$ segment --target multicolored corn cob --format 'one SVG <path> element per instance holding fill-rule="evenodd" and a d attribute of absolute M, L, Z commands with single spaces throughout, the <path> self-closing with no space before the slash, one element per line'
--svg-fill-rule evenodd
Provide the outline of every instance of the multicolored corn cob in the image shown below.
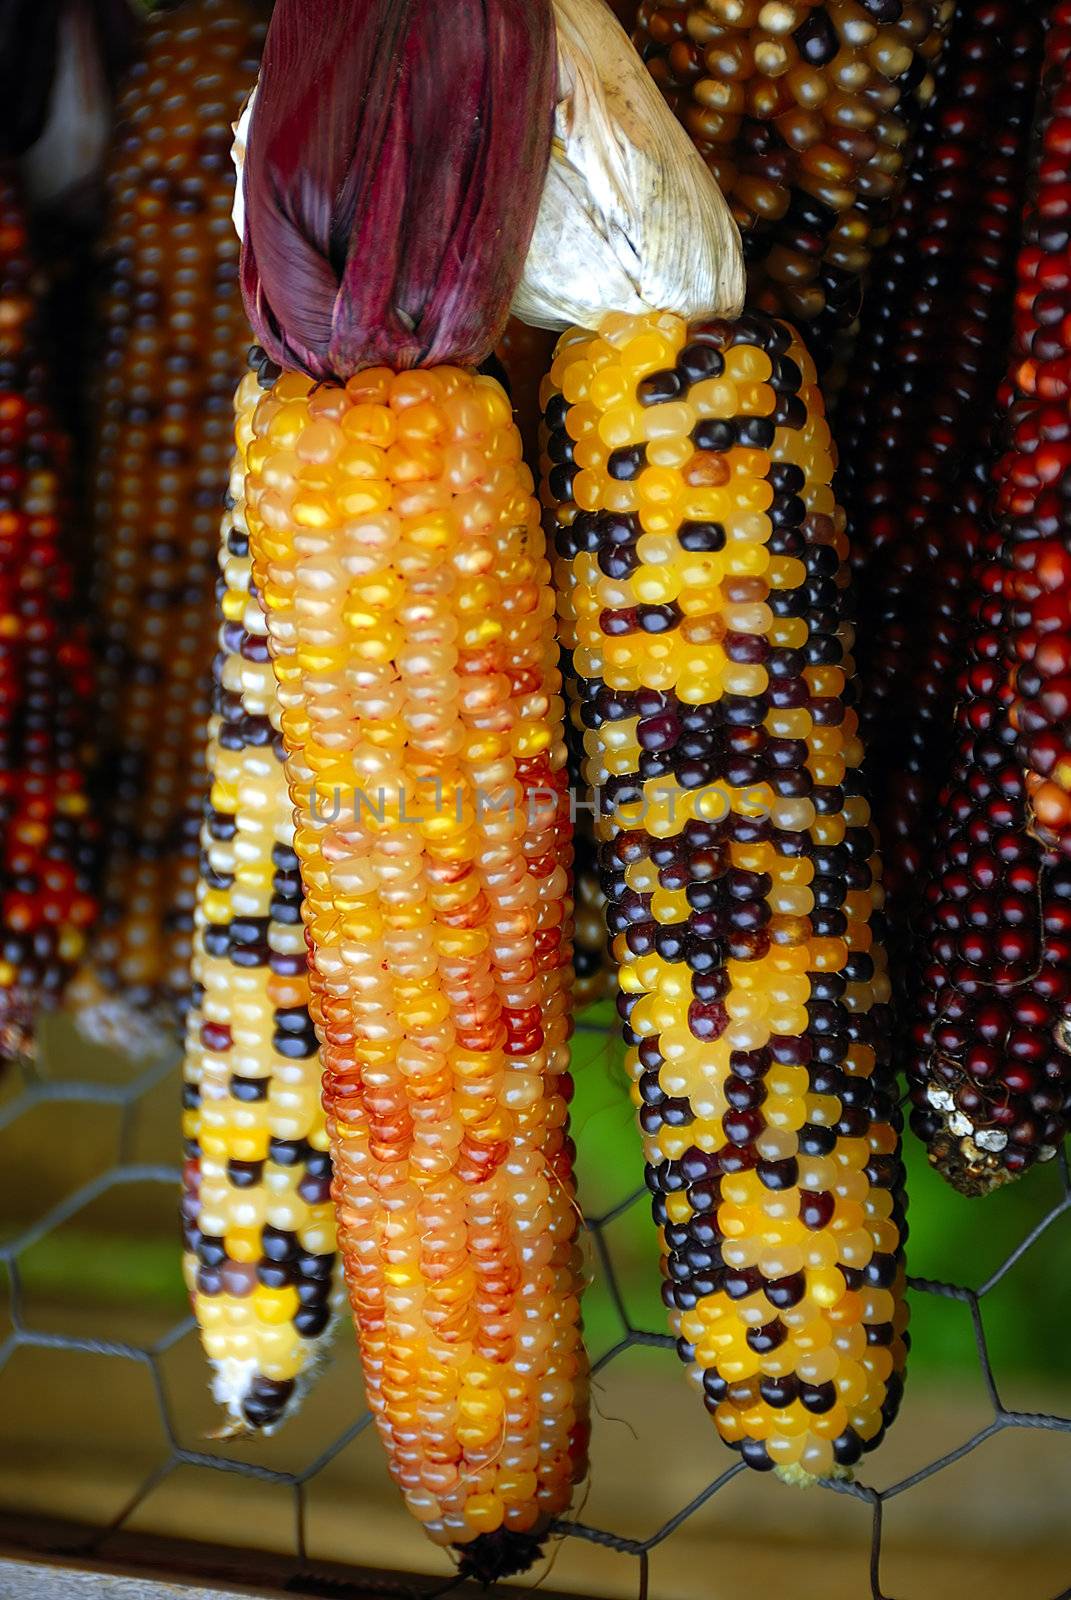
<path fill-rule="evenodd" d="M 731 205 L 744 237 L 751 303 L 797 321 L 820 367 L 827 366 L 838 330 L 851 324 L 859 311 L 862 286 L 873 252 L 883 243 L 903 183 L 914 129 L 934 90 L 933 73 L 953 14 L 952 0 L 643 0 L 636 40 L 666 98 L 692 136 Z"/>
<path fill-rule="evenodd" d="M 886 885 L 897 924 L 909 921 L 932 823 L 936 771 L 944 757 L 956 676 L 966 649 L 964 605 L 958 597 L 967 568 L 960 536 L 972 537 L 969 499 L 1003 365 L 1010 327 L 1021 191 L 1026 169 L 1041 39 L 1039 20 L 1009 0 L 988 0 L 958 15 L 937 74 L 937 91 L 923 118 L 916 155 L 891 236 L 871 275 L 853 362 L 837 416 L 841 488 L 853 533 L 853 558 L 858 569 L 860 714 L 886 867 Z M 949 633 L 950 622 L 960 631 L 959 648 Z"/>
<path fill-rule="evenodd" d="M 535 502 L 507 398 L 495 380 L 447 367 L 399 373 L 371 367 L 340 386 L 264 367 L 264 392 L 248 379 L 239 390 L 237 439 L 246 465 L 247 512 L 256 581 L 266 607 L 280 695 L 313 974 L 312 1011 L 321 1041 L 340 1243 L 362 1351 L 368 1399 L 408 1506 L 436 1541 L 462 1547 L 464 1569 L 485 1576 L 526 1566 L 585 1469 L 587 1368 L 578 1319 L 581 1275 L 570 1141 L 566 1129 L 569 1081 L 570 849 L 553 599 Z"/>
<path fill-rule="evenodd" d="M 226 481 L 234 374 L 250 339 L 237 286 L 238 249 L 232 226 L 231 124 L 255 79 L 267 10 L 255 0 L 187 0 L 177 9 L 155 11 L 146 23 L 143 56 L 131 70 L 122 96 L 104 239 L 103 348 L 94 405 L 97 425 L 91 464 L 96 573 L 94 602 L 102 638 L 100 787 L 107 827 L 102 929 L 75 1000 L 87 1031 L 135 1050 L 170 1038 L 189 974 L 200 822 L 206 788 L 204 733 L 215 632 L 213 589 L 221 487 Z"/>
<path fill-rule="evenodd" d="M 1071 856 L 1071 497 L 1071 236 L 1071 4 L 1054 4 L 1047 31 L 1042 92 L 1036 132 L 1035 168 L 1024 218 L 1023 244 L 1017 270 L 1014 355 L 1004 397 L 1009 409 L 1005 453 L 996 468 L 995 513 L 1002 537 L 1002 558 L 1007 574 L 1009 644 L 1016 693 L 1011 712 L 1019 757 L 1027 769 L 1032 820 L 1048 844 Z"/>
<path fill-rule="evenodd" d="M 211 787 L 202 832 L 190 1005 L 186 1025 L 184 1129 L 187 1138 L 184 1205 L 186 1279 L 214 1375 L 214 1392 L 235 1426 L 270 1431 L 294 1406 L 327 1345 L 342 1296 L 330 1192 L 331 1163 L 320 1089 L 319 1050 L 311 1020 L 299 866 L 293 846 L 294 822 L 283 767 L 278 698 L 267 646 L 267 629 L 252 582 L 242 472 L 236 469 L 231 480 L 232 509 L 224 516 L 220 554 L 221 620 L 207 763 Z"/>
<path fill-rule="evenodd" d="M 751 1466 L 802 1481 L 843 1473 L 880 1440 L 899 1403 L 907 1347 L 902 1248 L 905 1232 L 896 1084 L 889 1062 L 889 988 L 881 945 L 880 867 L 858 771 L 861 753 L 851 701 L 852 631 L 844 619 L 847 542 L 831 486 L 834 459 L 811 359 L 789 327 L 759 315 L 687 326 L 675 316 L 609 316 L 596 333 L 564 335 L 545 391 L 548 471 L 543 497 L 557 526 L 557 576 L 565 644 L 573 653 L 589 780 L 599 800 L 602 875 L 620 974 L 619 1003 L 664 1257 L 665 1296 L 678 1344 L 722 1436 Z"/>
<path fill-rule="evenodd" d="M 991 533 L 976 572 L 982 572 L 982 590 L 974 605 L 975 631 L 968 665 L 961 681 L 951 778 L 941 795 L 940 820 L 920 931 L 913 1055 L 908 1064 L 913 1128 L 926 1145 L 931 1161 L 954 1186 L 969 1195 L 988 1192 L 1055 1154 L 1071 1115 L 1071 864 L 1047 850 L 1030 824 L 1028 781 L 1017 752 L 1005 658 L 1005 627 L 996 539 Z"/>
<path fill-rule="evenodd" d="M 75 615 L 74 583 L 64 540 L 72 508 L 68 475 L 70 450 L 49 403 L 47 371 L 42 359 L 41 286 L 31 257 L 23 199 L 11 168 L 0 166 L 0 1058 L 30 1051 L 37 1011 L 56 1005 L 72 970 L 84 954 L 88 929 L 97 910 L 91 887 L 96 831 L 89 817 L 84 773 L 91 680 L 88 644 Z"/>

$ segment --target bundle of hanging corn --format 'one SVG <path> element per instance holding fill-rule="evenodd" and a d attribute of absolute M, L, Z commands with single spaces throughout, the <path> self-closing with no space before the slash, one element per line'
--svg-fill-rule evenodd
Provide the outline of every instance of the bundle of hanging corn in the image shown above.
<path fill-rule="evenodd" d="M 983 505 L 974 580 L 981 589 L 966 670 L 961 681 L 950 779 L 942 794 L 933 870 L 920 931 L 913 1055 L 908 1065 L 915 1126 L 940 1172 L 965 1193 L 986 1193 L 1054 1155 L 1071 1121 L 1071 868 L 1068 858 L 1065 663 L 1067 659 L 1065 497 L 1061 491 L 1068 480 L 1071 383 L 1063 311 L 1071 278 L 1071 215 L 1068 182 L 1071 124 L 1067 69 L 1071 54 L 1071 5 L 1060 3 L 1048 15 L 1041 99 L 1034 136 L 1034 163 L 1016 275 L 1015 334 L 998 427 L 1003 445 Z"/>
<path fill-rule="evenodd" d="M 549 322 L 563 303 L 582 324 L 561 339 L 546 387 L 546 502 L 556 531 L 562 638 L 571 653 L 588 780 L 599 801 L 597 838 L 620 985 L 619 1003 L 664 1259 L 664 1294 L 680 1349 L 722 1437 L 751 1466 L 800 1482 L 844 1474 L 881 1439 L 898 1406 L 906 1354 L 903 1173 L 881 931 L 880 866 L 859 773 L 844 522 L 832 491 L 833 456 L 811 360 L 792 329 L 763 315 L 723 321 L 741 302 L 740 259 L 708 175 L 662 110 L 634 54 L 597 0 L 559 0 L 559 119 L 547 193 L 516 309 Z M 617 183 L 597 169 L 595 127 Z M 628 150 L 627 183 L 613 152 Z"/>
<path fill-rule="evenodd" d="M 90 964 L 71 997 L 86 1033 L 136 1052 L 169 1044 L 188 978 L 201 816 L 207 785 L 203 748 L 216 626 L 213 599 L 220 497 L 229 459 L 234 372 L 250 339 L 236 283 L 237 248 L 232 229 L 231 125 L 255 78 L 267 7 L 258 0 L 186 0 L 176 9 L 153 13 L 122 95 L 105 222 L 90 487 L 94 540 L 94 604 L 101 650 L 99 798 L 105 827 L 103 916 Z"/>
<path fill-rule="evenodd" d="M 71 518 L 70 447 L 52 408 L 42 300 L 44 281 L 33 256 L 24 201 L 13 159 L 37 129 L 36 118 L 17 115 L 26 103 L 12 85 L 0 128 L 0 1057 L 31 1052 L 37 1013 L 56 1005 L 74 966 L 82 958 L 96 906 L 91 892 L 95 834 L 88 815 L 84 771 L 89 727 L 90 661 L 85 635 L 76 619 L 73 578 L 67 554 Z"/>
<path fill-rule="evenodd" d="M 585 1469 L 587 1372 L 579 1324 L 580 1268 L 569 1134 L 570 848 L 553 598 L 536 505 L 507 398 L 495 380 L 473 372 L 501 335 L 536 213 L 550 145 L 554 55 L 548 7 L 536 0 L 425 0 L 403 9 L 384 0 L 278 0 L 247 128 L 242 289 L 267 358 L 239 395 L 238 429 L 254 577 L 265 608 L 277 680 L 311 964 L 312 1014 L 321 1044 L 339 1238 L 371 1407 L 407 1505 L 437 1541 L 457 1547 L 464 1570 L 488 1578 L 527 1567 Z"/>
<path fill-rule="evenodd" d="M 912 171 L 890 240 L 871 277 L 854 360 L 838 413 L 840 483 L 853 532 L 860 610 L 860 711 L 874 793 L 881 797 L 879 816 L 891 910 L 905 939 L 934 822 L 933 812 L 958 672 L 965 652 L 965 586 L 970 580 L 976 533 L 970 504 L 987 463 L 987 433 L 1010 334 L 1021 193 L 1025 181 L 1042 34 L 1038 18 L 1003 0 L 988 0 L 958 16 L 937 75 L 937 92 L 924 117 Z"/>
<path fill-rule="evenodd" d="M 850 327 L 859 312 L 862 288 L 872 257 L 885 241 L 906 175 L 915 128 L 934 91 L 934 73 L 955 8 L 952 0 L 643 0 L 635 37 L 655 79 L 701 151 L 730 203 L 743 234 L 751 305 L 795 321 L 822 371 L 828 365 L 842 329 Z"/>

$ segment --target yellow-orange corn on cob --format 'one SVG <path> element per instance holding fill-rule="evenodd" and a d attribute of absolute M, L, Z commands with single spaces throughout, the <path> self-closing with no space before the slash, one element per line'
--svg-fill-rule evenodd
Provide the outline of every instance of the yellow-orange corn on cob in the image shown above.
<path fill-rule="evenodd" d="M 255 80 L 266 10 L 254 0 L 189 0 L 178 9 L 156 11 L 146 23 L 143 55 L 132 69 L 122 96 L 104 232 L 99 374 L 93 399 L 96 424 L 90 466 L 96 568 L 94 601 L 101 638 L 101 795 L 107 830 L 101 933 L 75 999 L 88 1029 L 129 1047 L 150 1042 L 156 1029 L 169 1038 L 189 968 L 200 821 L 205 792 L 204 735 L 215 632 L 213 593 L 220 498 L 229 459 L 234 371 L 249 340 L 237 282 L 238 244 L 232 224 L 231 124 Z"/>
<path fill-rule="evenodd" d="M 861 752 L 850 697 L 852 632 L 843 619 L 847 540 L 831 486 L 834 459 L 811 359 L 789 327 L 761 316 L 687 326 L 678 317 L 611 315 L 596 334 L 574 331 L 561 339 L 545 393 L 549 460 L 557 464 L 544 496 L 558 524 L 556 568 L 566 646 L 572 650 L 589 780 L 597 796 L 603 884 L 620 972 L 619 1002 L 664 1256 L 665 1296 L 679 1344 L 721 1435 L 751 1466 L 809 1479 L 845 1470 L 878 1441 L 898 1406 L 906 1351 L 899 1111 L 889 1058 L 888 984 L 880 941 L 880 867 L 858 771 Z"/>
<path fill-rule="evenodd" d="M 821 365 L 829 361 L 837 329 L 851 323 L 859 308 L 863 279 L 873 252 L 882 244 L 904 180 L 915 126 L 935 87 L 932 73 L 951 23 L 954 0 L 643 0 L 635 38 L 656 80 L 700 150 L 732 207 L 743 234 L 751 303 L 797 321 Z"/>
<path fill-rule="evenodd" d="M 319 1051 L 308 1009 L 308 976 L 293 818 L 284 772 L 278 701 L 262 612 L 252 585 L 242 471 L 232 473 L 232 507 L 224 516 L 220 551 L 221 617 L 207 760 L 210 790 L 203 824 L 184 1071 L 185 1194 L 183 1203 L 186 1278 L 214 1374 L 213 1390 L 235 1426 L 270 1429 L 295 1405 L 327 1343 L 342 1294 L 330 1193 L 331 1165 L 321 1097 Z"/>
<path fill-rule="evenodd" d="M 488 1575 L 525 1565 L 585 1469 L 587 1372 L 579 1319 L 580 1266 L 567 1109 L 569 1095 L 570 849 L 565 797 L 563 720 L 549 572 L 528 474 L 506 396 L 495 380 L 448 367 L 402 373 L 370 368 L 340 387 L 266 369 L 240 388 L 237 439 L 246 464 L 247 515 L 257 587 L 265 603 L 278 683 L 313 973 L 312 1011 L 321 1041 L 340 1245 L 361 1346 L 369 1402 L 407 1504 L 435 1540 L 464 1547 L 465 1569 Z"/>
<path fill-rule="evenodd" d="M 96 909 L 91 889 L 95 834 L 87 802 L 84 767 L 90 687 L 90 656 L 84 631 L 76 620 L 75 583 L 64 541 L 71 515 L 70 448 L 51 405 L 41 345 L 44 331 L 39 279 L 30 248 L 23 198 L 13 170 L 0 164 L 0 1058 L 30 1051 L 37 1011 L 56 1004 L 85 947 L 87 930 Z"/>

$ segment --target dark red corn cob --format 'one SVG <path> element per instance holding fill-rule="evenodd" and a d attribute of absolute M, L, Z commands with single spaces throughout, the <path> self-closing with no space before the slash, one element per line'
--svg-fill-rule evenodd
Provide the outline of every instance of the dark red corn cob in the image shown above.
<path fill-rule="evenodd" d="M 861 726 L 866 735 L 894 925 L 908 916 L 934 797 L 933 769 L 951 712 L 952 685 L 965 648 L 959 584 L 969 567 L 979 508 L 974 463 L 982 458 L 982 438 L 1002 370 L 1010 324 L 1021 187 L 1026 169 L 1042 29 L 1034 16 L 1007 0 L 988 0 L 958 17 L 937 75 L 937 94 L 923 117 L 917 155 L 889 241 L 871 277 L 855 354 L 838 413 L 839 481 L 848 506 L 859 573 Z"/>
<path fill-rule="evenodd" d="M 1061 2 L 1053 7 L 1050 19 L 1035 143 L 1035 165 L 1017 271 L 1014 351 L 1004 397 L 1008 406 L 1006 450 L 995 470 L 995 510 L 1002 538 L 1002 558 L 1006 574 L 1008 646 L 1015 693 L 1010 717 L 1017 733 L 1017 755 L 1026 768 L 1033 823 L 1047 842 L 1065 855 L 1071 854 L 1071 428 L 1071 79 L 1071 5 Z"/>
<path fill-rule="evenodd" d="M 24 1052 L 30 1047 L 37 1010 L 56 1003 L 73 968 L 83 954 L 87 929 L 95 911 L 91 882 L 93 832 L 88 817 L 83 771 L 90 680 L 88 648 L 73 615 L 73 578 L 62 547 L 64 525 L 69 516 L 69 445 L 51 412 L 40 345 L 40 284 L 31 259 L 22 199 L 12 172 L 0 167 L 0 1056 Z"/>
<path fill-rule="evenodd" d="M 913 1128 L 927 1145 L 931 1161 L 954 1186 L 968 1194 L 985 1193 L 1054 1155 L 1071 1116 L 1071 1057 L 1064 1048 L 1071 1038 L 1071 864 L 1047 851 L 1030 826 L 1027 780 L 1016 751 L 1004 657 L 1001 576 L 989 535 L 983 591 L 975 602 L 976 624 L 968 665 L 961 680 L 952 772 L 941 798 L 941 825 L 922 919 L 914 1049 L 909 1065 Z"/>

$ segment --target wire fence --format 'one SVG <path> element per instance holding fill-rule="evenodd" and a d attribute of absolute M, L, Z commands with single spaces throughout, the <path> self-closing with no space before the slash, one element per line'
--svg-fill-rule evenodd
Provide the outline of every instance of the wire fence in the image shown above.
<path fill-rule="evenodd" d="M 18 1351 L 26 1349 L 88 1354 L 136 1364 L 149 1373 L 167 1449 L 113 1518 L 88 1531 L 79 1553 L 91 1557 L 128 1524 L 149 1496 L 183 1465 L 276 1485 L 291 1492 L 294 1521 L 291 1587 L 309 1594 L 321 1590 L 301 1587 L 312 1557 L 308 1532 L 307 1493 L 311 1484 L 373 1421 L 367 1409 L 352 1417 L 314 1458 L 296 1470 L 281 1470 L 232 1454 L 193 1450 L 181 1440 L 164 1364 L 166 1355 L 193 1330 L 193 1317 L 182 1317 L 159 1337 L 144 1344 L 61 1333 L 34 1326 L 24 1295 L 22 1263 L 28 1252 L 104 1196 L 126 1186 L 158 1185 L 177 1191 L 180 1175 L 177 1166 L 132 1160 L 139 1117 L 150 1094 L 178 1072 L 174 1060 L 154 1062 L 124 1083 L 47 1077 L 29 1063 L 21 1067 L 22 1085 L 0 1109 L 0 1150 L 24 1118 L 44 1106 L 112 1106 L 119 1112 L 115 1162 L 20 1228 L 0 1246 L 0 1259 L 9 1281 L 9 1331 L 0 1345 L 0 1375 Z M 883 1519 L 886 1505 L 943 1473 L 1005 1429 L 1071 1433 L 1070 1416 L 1013 1409 L 1003 1402 L 989 1351 L 983 1317 L 983 1304 L 1013 1268 L 1047 1233 L 1062 1223 L 1071 1229 L 1071 1180 L 1066 1147 L 1056 1157 L 1059 1179 L 1058 1198 L 977 1286 L 909 1277 L 914 1294 L 959 1302 L 969 1310 L 974 1352 L 991 1415 L 988 1421 L 962 1442 L 880 1491 L 863 1481 L 822 1483 L 821 1490 L 864 1503 L 870 1510 L 869 1589 L 871 1600 L 895 1600 L 882 1584 Z M 663 1350 L 676 1369 L 675 1340 L 664 1331 L 635 1325 L 629 1312 L 610 1235 L 613 1224 L 650 1198 L 642 1186 L 601 1214 L 584 1218 L 597 1275 L 608 1293 L 619 1325 L 619 1338 L 592 1363 L 593 1378 L 638 1346 Z M 578 1517 L 560 1520 L 553 1531 L 564 1539 L 588 1541 L 634 1560 L 636 1600 L 649 1600 L 651 1555 L 748 1468 L 729 1456 L 728 1464 L 646 1538 L 636 1538 L 619 1529 L 594 1526 Z M 423 1600 L 457 1593 L 471 1585 L 451 1577 L 439 1588 L 377 1584 L 377 1588 Z M 578 1033 L 606 1033 L 604 1025 L 580 1018 Z M 332 1595 L 345 1596 L 345 1581 L 329 1584 Z M 1070 1600 L 1071 1583 L 1051 1599 Z M 353 1586 L 351 1593 L 368 1593 L 365 1580 Z M 727 1456 L 714 1442 L 712 1460 Z"/>

